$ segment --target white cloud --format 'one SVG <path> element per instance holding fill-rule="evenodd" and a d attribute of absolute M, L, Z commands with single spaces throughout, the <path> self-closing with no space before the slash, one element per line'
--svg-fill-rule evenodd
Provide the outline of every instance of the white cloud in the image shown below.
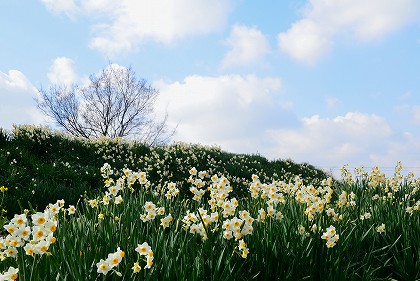
<path fill-rule="evenodd" d="M 53 12 L 54 13 L 64 13 L 71 17 L 72 16 L 77 12 L 77 6 L 74 0 L 42 0 L 42 1 L 47 8 L 49 10 Z"/>
<path fill-rule="evenodd" d="M 302 118 L 300 128 L 284 129 L 275 129 L 268 132 L 273 143 L 265 152 L 265 154 L 275 156 L 279 158 L 290 158 L 300 162 L 306 162 L 320 166 L 332 166 L 336 165 L 340 166 L 347 163 L 357 166 L 363 164 L 367 165 L 372 164 L 376 156 L 386 152 L 387 148 L 387 140 L 391 142 L 392 130 L 386 121 L 381 117 L 374 114 L 367 114 L 355 112 L 349 112 L 343 116 L 338 116 L 334 118 L 322 118 L 318 115 L 314 115 L 308 118 Z M 367 161 L 364 163 L 358 163 L 361 161 Z"/>
<path fill-rule="evenodd" d="M 156 111 L 161 113 L 167 110 L 169 119 L 167 124 L 174 126 L 179 123 L 175 137 L 175 140 L 211 145 L 216 144 L 229 151 L 255 153 L 263 148 L 265 141 L 265 130 L 279 126 L 284 127 L 296 122 L 294 115 L 287 109 L 283 109 L 281 102 L 275 99 L 274 94 L 280 90 L 282 84 L 278 78 L 259 78 L 253 75 L 246 76 L 234 75 L 228 75 L 216 77 L 210 77 L 194 75 L 186 77 L 182 82 L 169 83 L 162 81 L 156 81 L 153 86 L 160 90 L 160 95 L 156 103 Z"/>
<path fill-rule="evenodd" d="M 354 167 L 362 165 L 369 166 L 377 165 L 389 167 L 395 165 L 398 159 L 411 166 L 419 163 L 414 156 L 410 156 L 410 145 L 414 155 L 420 155 L 420 145 L 413 145 L 420 137 L 409 135 L 403 138 L 397 135 L 384 118 L 375 114 L 352 112 L 331 118 L 322 118 L 318 114 L 298 120 L 291 109 L 283 105 L 289 103 L 275 98 L 282 86 L 278 78 L 259 78 L 253 75 L 248 76 L 232 75 L 213 77 L 193 75 L 187 77 L 181 82 L 154 81 L 153 86 L 161 91 L 155 109 L 162 117 L 166 109 L 168 116 L 168 125 L 172 127 L 179 123 L 174 140 L 211 145 L 216 144 L 228 151 L 242 153 L 259 153 L 271 159 L 290 158 L 297 162 L 307 162 L 320 167 L 340 167 L 347 163 Z"/>
<path fill-rule="evenodd" d="M 267 39 L 262 32 L 255 27 L 249 27 L 241 25 L 234 25 L 232 29 L 229 37 L 226 42 L 231 49 L 224 57 L 222 61 L 222 67 L 224 68 L 232 66 L 240 66 L 252 64 L 260 64 L 264 56 L 265 55 L 270 52 L 270 46 Z"/>
<path fill-rule="evenodd" d="M 70 85 L 76 82 L 77 76 L 74 70 L 73 66 L 74 62 L 70 59 L 65 57 L 59 57 L 54 60 L 54 61 L 50 68 L 50 70 L 48 74 L 47 73 L 48 78 L 52 84 L 65 85 Z"/>
<path fill-rule="evenodd" d="M 278 36 L 279 45 L 282 50 L 283 51 L 295 59 L 311 64 L 315 63 L 318 59 L 327 53 L 331 49 L 332 43 L 322 30 L 317 23 L 312 20 L 305 19 L 296 23 L 285 33 L 280 33 Z"/>
<path fill-rule="evenodd" d="M 23 73 L 17 70 L 10 70 L 6 73 L 0 72 L 0 87 L 7 89 L 18 91 L 29 91 L 34 89 L 34 88 L 30 82 Z"/>
<path fill-rule="evenodd" d="M 123 3 L 123 1 L 107 0 L 87 0 L 81 1 L 82 0 L 78 1 L 80 2 L 79 7 L 80 5 L 80 11 L 85 13 L 88 14 L 95 14 L 95 12 L 97 17 L 99 12 L 102 16 L 112 15 L 117 12 Z"/>
<path fill-rule="evenodd" d="M 314 63 L 329 51 L 336 37 L 341 34 L 349 34 L 357 39 L 366 41 L 373 40 L 380 38 L 391 32 L 411 23 L 420 17 L 420 2 L 416 0 L 373 0 L 369 1 L 361 0 L 344 0 L 340 1 L 328 0 L 310 0 L 306 8 L 303 13 L 303 18 L 297 22 L 293 24 L 289 30 L 278 35 L 278 41 L 280 49 L 292 57 L 300 61 L 307 63 Z"/>
<path fill-rule="evenodd" d="M 37 94 L 37 90 L 26 77 L 23 73 L 17 70 L 10 70 L 6 73 L 0 72 L 0 127 L 11 130 L 13 124 L 39 124 L 43 122 L 42 114 L 37 110 L 35 101 L 34 100 Z"/>
<path fill-rule="evenodd" d="M 75 10 L 97 22 L 93 27 L 94 36 L 89 46 L 109 55 L 132 49 L 148 40 L 152 40 L 166 44 L 171 43 L 177 39 L 186 37 L 191 35 L 204 34 L 221 30 L 225 25 L 227 14 L 230 9 L 229 0 L 178 0 L 174 1 L 156 0 L 152 1 L 142 0 L 132 0 L 110 1 L 89 0 L 80 2 L 76 9 L 71 5 L 66 5 L 64 0 L 57 3 L 50 1 L 43 1 L 48 8 L 68 14 Z"/>

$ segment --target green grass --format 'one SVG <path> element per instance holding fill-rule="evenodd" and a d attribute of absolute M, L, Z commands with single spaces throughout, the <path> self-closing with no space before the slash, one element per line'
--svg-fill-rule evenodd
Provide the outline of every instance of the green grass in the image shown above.
<path fill-rule="evenodd" d="M 0 139 L 2 157 L 8 158 L 2 163 L 18 162 L 6 168 L 8 173 L 3 172 L 1 185 L 8 186 L 7 197 L 15 200 L 36 202 L 36 208 L 27 210 L 28 225 L 36 232 L 30 215 L 45 209 L 45 215 L 56 208 L 60 210 L 54 215 L 46 217 L 47 223 L 57 223 L 57 230 L 51 234 L 56 240 L 43 254 L 27 255 L 24 246 L 31 245 L 30 238 L 21 240 L 20 247 L 7 246 L 7 241 L 18 240 L 18 235 L 11 235 L 5 228 L 0 267 L 0 273 L 11 267 L 19 269 L 19 280 L 393 280 L 420 280 L 420 260 L 419 179 L 401 175 L 399 163 L 394 178 L 388 179 L 377 170 L 368 173 L 359 170 L 352 174 L 344 168 L 343 172 L 345 180 L 322 180 L 328 176 L 307 164 L 299 165 L 289 161 L 269 161 L 257 155 L 239 155 L 223 152 L 218 148 L 182 144 L 153 148 L 112 140 L 89 142 L 49 133 L 43 135 L 44 129 L 37 129 L 36 137 L 24 140 L 28 133 L 7 135 Z M 125 253 L 116 266 L 106 274 L 98 273 L 97 263 L 117 251 L 118 246 Z M 153 252 L 153 265 L 145 270 L 146 259 L 134 249 L 146 241 Z M 164 208 L 163 213 L 148 221 L 144 218 L 146 202 L 153 202 L 157 208 Z M 118 193 L 123 201 L 119 204 L 114 203 L 116 196 L 107 194 L 115 186 L 123 188 Z M 47 205 L 46 200 L 54 204 L 61 194 L 69 197 L 63 206 Z M 335 233 L 329 233 L 330 238 L 338 237 L 328 248 L 324 233 L 335 226 Z M 113 173 L 101 175 L 100 170 L 104 162 L 110 163 Z M 167 196 L 170 181 L 179 189 L 178 195 Z M 166 229 L 162 227 L 160 220 L 170 214 L 173 218 Z M 244 237 L 230 238 L 228 229 L 237 229 Z M 136 179 L 141 177 L 136 171 L 146 172 L 147 179 L 142 184 Z M 136 261 L 143 269 L 135 274 L 132 268 Z M 7 257 L 6 253 L 11 249 L 17 251 L 16 257 Z M 70 214 L 67 207 L 76 204 L 76 214 Z M 245 223 L 244 210 L 252 219 Z M 110 201 L 108 205 L 102 203 L 105 195 Z M 9 230 L 16 218 L 5 225 Z M 241 244 L 250 252 L 246 256 Z M 96 200 L 97 206 L 91 207 L 92 200 Z M 212 198 L 219 203 L 212 205 Z M 384 232 L 379 227 L 385 225 Z"/>

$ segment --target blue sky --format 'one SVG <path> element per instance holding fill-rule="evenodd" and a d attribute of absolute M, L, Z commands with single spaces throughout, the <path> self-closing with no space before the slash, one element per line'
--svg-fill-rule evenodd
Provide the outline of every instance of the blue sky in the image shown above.
<path fill-rule="evenodd" d="M 179 125 L 174 140 L 220 146 L 227 151 L 242 153 L 258 153 L 270 159 L 290 158 L 297 162 L 306 162 L 327 169 L 344 165 L 394 167 L 398 160 L 419 174 L 420 168 L 420 2 L 416 0 L 292 0 L 288 1 L 204 0 L 143 1 L 127 0 L 62 0 L 18 1 L 6 0 L 0 2 L 0 127 L 11 129 L 13 124 L 51 124 L 36 108 L 34 100 L 38 88 L 56 84 L 83 83 L 89 75 L 98 72 L 110 62 L 134 69 L 138 76 L 146 79 L 161 92 L 155 107 L 156 118 L 162 118 L 167 110 L 169 126 Z"/>

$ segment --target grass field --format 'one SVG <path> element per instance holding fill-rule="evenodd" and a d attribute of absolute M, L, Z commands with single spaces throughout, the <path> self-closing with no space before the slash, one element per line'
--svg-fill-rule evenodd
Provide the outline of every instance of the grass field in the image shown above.
<path fill-rule="evenodd" d="M 3 213 L 0 264 L 1 280 L 128 280 L 416 280 L 420 279 L 420 260 L 419 179 L 412 174 L 401 175 L 401 163 L 397 163 L 394 177 L 386 178 L 377 167 L 371 171 L 342 169 L 342 179 L 337 180 L 307 164 L 297 164 L 290 160 L 269 161 L 259 155 L 240 155 L 224 152 L 218 148 L 187 144 L 178 144 L 151 148 L 137 143 L 106 139 L 88 140 L 75 139 L 43 128 L 20 126 L 12 132 L 1 131 L 0 136 L 0 179 Z"/>

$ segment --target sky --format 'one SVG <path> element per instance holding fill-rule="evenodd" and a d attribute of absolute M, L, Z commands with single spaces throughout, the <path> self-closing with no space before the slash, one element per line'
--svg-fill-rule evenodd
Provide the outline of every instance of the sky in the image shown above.
<path fill-rule="evenodd" d="M 420 0 L 286 0 L 280 1 L 258 0 L 152 0 L 39 0 L 25 1 L 3 0 L 0 4 L 0 127 L 10 130 L 14 124 L 55 125 L 37 109 L 35 99 L 39 89 L 55 85 L 81 84 L 92 74 L 97 73 L 111 63 L 132 68 L 138 77 L 145 79 L 160 92 L 154 108 L 156 121 L 168 114 L 167 126 L 177 129 L 172 141 L 221 146 L 223 150 L 235 153 L 259 154 L 269 159 L 291 159 L 299 164 L 304 162 L 334 173 L 343 165 L 372 167 L 377 165 L 385 172 L 392 172 L 398 160 L 407 169 L 420 175 Z"/>

